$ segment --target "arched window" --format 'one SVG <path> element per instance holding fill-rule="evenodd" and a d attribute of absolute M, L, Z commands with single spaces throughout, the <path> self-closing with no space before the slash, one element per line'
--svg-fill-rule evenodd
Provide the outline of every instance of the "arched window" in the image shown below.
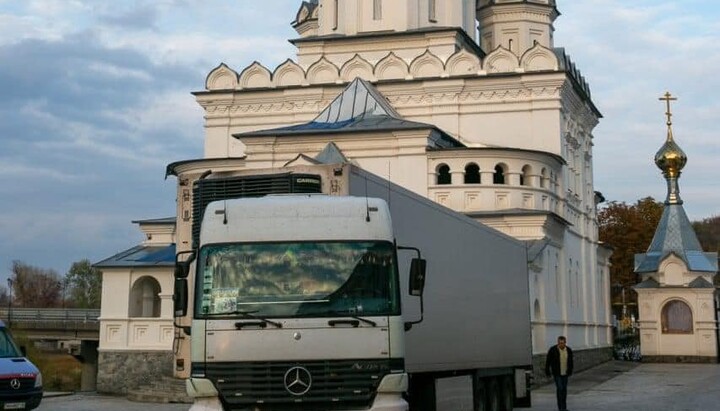
<path fill-rule="evenodd" d="M 520 176 L 520 184 L 523 186 L 530 186 L 532 185 L 531 180 L 531 175 L 532 169 L 530 165 L 525 165 L 522 169 L 522 173 Z"/>
<path fill-rule="evenodd" d="M 478 165 L 474 163 L 469 163 L 471 164 L 467 164 L 465 168 L 464 181 L 465 184 L 481 184 L 480 170 Z"/>
<path fill-rule="evenodd" d="M 130 293 L 129 312 L 129 317 L 160 317 L 161 307 L 160 295 L 161 288 L 157 280 L 153 277 L 145 276 L 137 280 L 133 285 Z"/>
<path fill-rule="evenodd" d="M 693 334 L 693 321 L 692 312 L 689 306 L 681 300 L 673 300 L 665 304 L 661 313 L 661 321 L 662 333 L 667 334 Z"/>
<path fill-rule="evenodd" d="M 505 168 L 503 165 L 499 164 L 495 166 L 494 170 L 493 180 L 493 184 L 505 184 Z"/>
<path fill-rule="evenodd" d="M 544 168 L 542 168 L 541 173 L 540 183 L 540 187 L 545 188 L 547 188 L 547 170 Z"/>
<path fill-rule="evenodd" d="M 442 164 L 437 167 L 437 172 L 436 176 L 437 178 L 436 183 L 439 185 L 446 185 L 451 184 L 451 177 L 450 170 L 449 166 L 445 164 Z"/>

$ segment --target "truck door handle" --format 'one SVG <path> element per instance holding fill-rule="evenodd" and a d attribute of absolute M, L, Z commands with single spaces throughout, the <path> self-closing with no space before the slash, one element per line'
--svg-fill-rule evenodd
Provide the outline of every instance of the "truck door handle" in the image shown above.
<path fill-rule="evenodd" d="M 328 321 L 328 324 L 333 327 L 339 324 L 345 324 L 350 325 L 354 328 L 355 328 L 359 327 L 360 321 L 352 319 L 338 319 L 336 320 L 332 320 Z"/>
<path fill-rule="evenodd" d="M 267 327 L 267 323 L 263 321 L 246 321 L 244 322 L 236 322 L 235 325 L 236 329 L 240 330 L 241 329 L 245 327 L 256 327 L 263 328 L 263 329 Z"/>

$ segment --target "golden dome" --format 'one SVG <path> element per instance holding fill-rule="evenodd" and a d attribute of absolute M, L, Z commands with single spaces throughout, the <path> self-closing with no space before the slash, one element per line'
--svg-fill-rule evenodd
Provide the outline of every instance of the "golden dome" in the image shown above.
<path fill-rule="evenodd" d="M 677 178 L 687 162 L 687 156 L 679 146 L 675 142 L 672 135 L 672 130 L 669 124 L 668 126 L 668 135 L 667 140 L 663 146 L 657 152 L 654 159 L 657 167 L 661 169 L 664 175 L 667 177 Z"/>
<path fill-rule="evenodd" d="M 667 107 L 667 112 L 665 113 L 667 117 L 667 125 L 668 129 L 666 142 L 655 155 L 655 163 L 662 171 L 664 176 L 667 178 L 677 179 L 687 162 L 687 156 L 679 146 L 674 142 L 672 131 L 672 116 L 670 102 L 678 99 L 672 96 L 668 91 L 660 100 L 666 101 Z"/>

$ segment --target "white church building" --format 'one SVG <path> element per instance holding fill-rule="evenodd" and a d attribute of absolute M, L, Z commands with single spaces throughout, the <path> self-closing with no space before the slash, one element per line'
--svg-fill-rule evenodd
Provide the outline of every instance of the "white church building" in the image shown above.
<path fill-rule="evenodd" d="M 166 251 L 181 252 L 192 248 L 194 186 L 209 173 L 226 175 L 254 169 L 291 167 L 338 160 L 352 163 L 527 243 L 533 344 L 537 367 L 558 335 L 566 335 L 575 353 L 579 370 L 611 358 L 612 338 L 609 304 L 609 250 L 599 245 L 593 170 L 593 130 L 602 116 L 591 100 L 589 87 L 563 49 L 554 46 L 552 25 L 559 14 L 554 0 L 317 0 L 300 2 L 295 21 L 297 55 L 274 68 L 255 62 L 235 68 L 220 64 L 207 75 L 205 90 L 193 93 L 205 113 L 205 142 L 202 157 L 170 164 L 167 173 L 178 177 L 177 219 L 139 221 L 148 239 L 142 247 L 158 248 L 146 265 L 127 262 L 123 252 L 99 264 L 104 273 L 98 384 L 99 391 L 124 392 L 132 383 L 118 388 L 117 381 L 102 376 L 112 371 L 121 374 L 138 360 L 157 363 L 155 372 L 186 377 L 188 340 L 178 329 L 168 339 L 167 326 L 172 327 L 172 268 Z M 375 122 L 357 122 L 358 106 L 369 108 Z M 132 308 L 138 300 L 159 308 Z"/>

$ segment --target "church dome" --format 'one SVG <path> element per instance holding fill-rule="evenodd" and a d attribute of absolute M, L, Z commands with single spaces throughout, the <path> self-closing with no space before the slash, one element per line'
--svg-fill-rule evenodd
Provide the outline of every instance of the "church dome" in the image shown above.
<path fill-rule="evenodd" d="M 667 115 L 667 138 L 665 143 L 656 154 L 654 159 L 656 164 L 662 171 L 665 177 L 675 180 L 679 177 L 681 171 L 687 163 L 687 156 L 679 146 L 674 141 L 672 130 L 672 116 L 670 103 L 678 99 L 672 96 L 670 92 L 666 92 L 664 96 L 659 99 L 666 102 L 667 106 L 666 117 Z"/>
<path fill-rule="evenodd" d="M 687 162 L 687 157 L 683 150 L 675 143 L 670 126 L 669 125 L 667 139 L 665 143 L 658 151 L 655 156 L 655 163 L 662 171 L 665 176 L 670 177 L 677 178 Z"/>

